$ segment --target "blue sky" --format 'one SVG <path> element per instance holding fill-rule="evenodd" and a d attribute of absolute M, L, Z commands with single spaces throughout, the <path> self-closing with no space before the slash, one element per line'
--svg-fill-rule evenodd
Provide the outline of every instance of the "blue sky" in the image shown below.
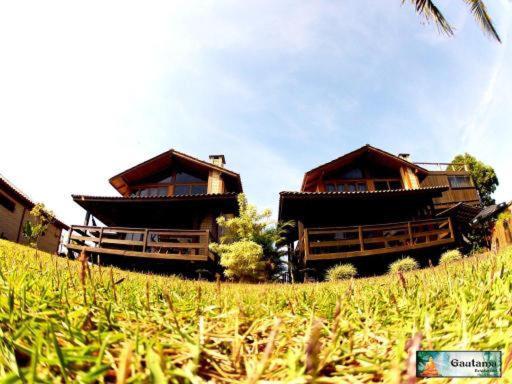
<path fill-rule="evenodd" d="M 501 184 L 496 194 L 497 200 L 512 199 L 510 108 L 512 104 L 512 77 L 510 31 L 512 4 L 506 0 L 486 1 L 504 43 L 500 45 L 486 37 L 477 26 L 463 1 L 437 1 L 457 32 L 451 39 L 438 33 L 435 26 L 424 22 L 409 4 L 402 5 L 400 0 L 264 1 L 186 1 L 138 2 L 122 1 L 3 2 L 0 6 L 0 123 L 3 144 L 0 154 L 0 171 L 37 201 L 43 201 L 68 223 L 81 223 L 84 212 L 71 201 L 71 193 L 115 195 L 107 181 L 110 176 L 171 147 L 204 159 L 213 153 L 225 153 L 228 167 L 240 173 L 248 198 L 259 206 L 277 210 L 278 191 L 299 189 L 303 172 L 367 143 L 392 152 L 410 152 L 414 161 L 449 161 L 457 153 L 468 151 L 496 168 Z"/>

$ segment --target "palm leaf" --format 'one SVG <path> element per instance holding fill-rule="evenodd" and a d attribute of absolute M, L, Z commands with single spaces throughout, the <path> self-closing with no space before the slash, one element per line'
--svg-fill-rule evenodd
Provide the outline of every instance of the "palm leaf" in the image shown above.
<path fill-rule="evenodd" d="M 422 15 L 428 20 L 433 20 L 441 31 L 450 36 L 452 36 L 454 33 L 452 28 L 441 12 L 431 0 L 411 0 L 412 4 L 414 5 L 417 12 Z M 402 4 L 405 3 L 406 0 L 402 0 Z"/>
<path fill-rule="evenodd" d="M 488 13 L 485 5 L 482 0 L 463 0 L 471 7 L 471 11 L 478 22 L 481 26 L 484 31 L 499 42 L 501 43 L 501 40 L 494 26 Z"/>

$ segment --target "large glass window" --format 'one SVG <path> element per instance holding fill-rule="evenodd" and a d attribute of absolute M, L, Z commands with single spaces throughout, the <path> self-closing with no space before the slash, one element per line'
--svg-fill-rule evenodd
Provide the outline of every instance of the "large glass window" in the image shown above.
<path fill-rule="evenodd" d="M 366 182 L 361 181 L 357 182 L 355 181 L 353 182 L 349 182 L 329 183 L 325 184 L 325 190 L 328 192 L 350 192 L 363 191 L 367 191 L 367 186 Z"/>
<path fill-rule="evenodd" d="M 207 192 L 207 186 L 204 184 L 200 184 L 202 185 L 192 185 L 191 188 L 191 194 L 195 195 L 198 194 L 206 194 Z"/>
<path fill-rule="evenodd" d="M 363 177 L 363 173 L 361 169 L 359 168 L 351 168 L 353 169 L 348 169 L 342 172 L 340 176 L 343 179 L 362 179 Z"/>
<path fill-rule="evenodd" d="M 471 182 L 471 180 L 469 176 L 448 176 L 449 183 L 452 188 L 464 188 L 471 187 L 473 186 Z"/>
<path fill-rule="evenodd" d="M 15 210 L 15 203 L 11 200 L 2 194 L 0 194 L 0 205 L 12 212 Z"/>
<path fill-rule="evenodd" d="M 389 189 L 395 190 L 398 189 L 402 189 L 402 185 L 400 181 L 398 180 L 390 180 L 389 183 Z"/>
<path fill-rule="evenodd" d="M 375 188 L 375 190 L 379 191 L 388 190 L 392 190 L 403 189 L 402 184 L 400 180 L 390 179 L 388 180 L 377 180 L 374 182 Z"/>
<path fill-rule="evenodd" d="M 167 187 L 153 187 L 149 188 L 145 188 L 140 190 L 136 193 L 136 195 L 144 197 L 152 197 L 163 196 L 167 196 Z"/>
<path fill-rule="evenodd" d="M 175 185 L 174 190 L 174 195 L 185 195 L 190 194 L 190 185 Z"/>
<path fill-rule="evenodd" d="M 197 183 L 206 182 L 206 179 L 200 178 L 185 172 L 177 172 L 175 178 L 175 182 L 178 183 Z"/>
<path fill-rule="evenodd" d="M 380 191 L 384 190 L 388 190 L 389 189 L 387 181 L 375 181 L 374 186 L 375 184 L 375 190 Z"/>

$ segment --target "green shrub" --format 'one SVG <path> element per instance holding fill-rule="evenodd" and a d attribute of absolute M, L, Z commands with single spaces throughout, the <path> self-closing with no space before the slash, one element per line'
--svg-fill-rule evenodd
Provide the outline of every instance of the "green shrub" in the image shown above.
<path fill-rule="evenodd" d="M 356 276 L 357 272 L 356 268 L 351 264 L 339 264 L 329 269 L 326 274 L 326 279 L 329 281 L 336 281 L 348 279 Z"/>
<path fill-rule="evenodd" d="M 390 264 L 389 268 L 389 272 L 392 273 L 405 272 L 414 270 L 419 268 L 417 261 L 410 257 L 405 257 Z"/>
<path fill-rule="evenodd" d="M 262 260 L 263 252 L 262 246 L 252 241 L 242 240 L 229 244 L 211 244 L 210 248 L 221 255 L 220 262 L 221 266 L 225 268 L 224 275 L 230 279 L 244 281 L 255 281 L 261 279 L 265 265 Z"/>
<path fill-rule="evenodd" d="M 443 253 L 440 259 L 439 264 L 442 265 L 461 260 L 463 257 L 462 253 L 459 250 L 455 249 Z"/>

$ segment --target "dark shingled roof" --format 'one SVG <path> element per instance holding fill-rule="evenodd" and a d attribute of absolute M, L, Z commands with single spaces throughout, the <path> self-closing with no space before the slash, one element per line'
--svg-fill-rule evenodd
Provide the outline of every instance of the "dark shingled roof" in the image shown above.
<path fill-rule="evenodd" d="M 485 207 L 472 219 L 471 224 L 476 225 L 497 216 L 498 214 L 502 212 L 510 206 L 512 202 L 501 202 L 503 203 L 490 205 Z"/>

